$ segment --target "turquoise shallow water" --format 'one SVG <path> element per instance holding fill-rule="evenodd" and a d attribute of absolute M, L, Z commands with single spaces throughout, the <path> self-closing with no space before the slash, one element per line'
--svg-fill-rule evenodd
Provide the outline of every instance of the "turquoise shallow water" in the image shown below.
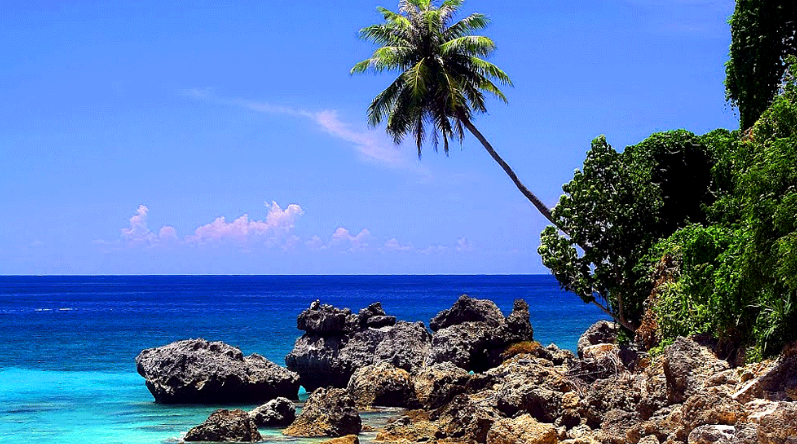
<path fill-rule="evenodd" d="M 154 403 L 140 376 L 135 373 L 134 357 L 142 349 L 192 337 L 221 340 L 240 347 L 245 353 L 257 352 L 280 364 L 301 332 L 295 329 L 295 317 L 315 299 L 356 310 L 380 300 L 387 312 L 403 320 L 428 322 L 435 313 L 450 306 L 461 293 L 494 300 L 506 314 L 517 297 L 530 303 L 536 338 L 544 343 L 554 342 L 572 350 L 581 332 L 602 315 L 574 296 L 560 291 L 551 276 L 154 276 L 112 277 L 0 277 L 0 443 L 104 443 L 175 443 L 191 427 L 203 421 L 217 406 L 162 406 Z M 260 430 L 268 442 L 315 442 L 282 437 L 278 430 Z M 396 412 L 365 413 L 364 421 L 377 425 Z M 362 441 L 367 443 L 374 434 L 364 434 Z"/>

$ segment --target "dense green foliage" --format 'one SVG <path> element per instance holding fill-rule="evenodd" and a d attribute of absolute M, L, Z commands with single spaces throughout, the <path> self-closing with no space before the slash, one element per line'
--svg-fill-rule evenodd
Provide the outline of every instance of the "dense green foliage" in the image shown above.
<path fill-rule="evenodd" d="M 639 265 L 654 243 L 690 222 L 705 221 L 703 206 L 713 201 L 710 173 L 713 162 L 712 150 L 705 145 L 705 141 L 713 143 L 718 136 L 713 133 L 702 138 L 683 130 L 655 134 L 637 145 L 627 147 L 621 154 L 614 150 L 602 136 L 594 140 L 581 171 L 576 171 L 573 180 L 563 186 L 564 194 L 553 211 L 553 216 L 568 235 L 560 234 L 553 226 L 544 229 L 539 252 L 545 265 L 550 268 L 562 287 L 576 293 L 586 302 L 601 300 L 617 319 L 630 329 L 639 322 L 642 312 L 642 304 L 652 289 L 647 268 Z"/>
<path fill-rule="evenodd" d="M 730 21 L 732 36 L 729 61 L 726 66 L 726 91 L 728 98 L 739 108 L 741 129 L 747 129 L 752 125 L 769 105 L 779 89 L 781 77 L 786 67 L 785 58 L 789 55 L 797 55 L 797 6 L 793 0 L 737 0 L 735 11 Z"/>
<path fill-rule="evenodd" d="M 649 255 L 648 262 L 653 265 L 662 254 L 672 255 L 680 267 L 680 277 L 665 290 L 655 307 L 662 337 L 667 338 L 675 335 L 710 332 L 720 339 L 731 343 L 753 346 L 751 357 L 764 356 L 778 351 L 783 342 L 797 338 L 797 194 L 797 83 L 793 77 L 787 75 L 783 91 L 755 124 L 748 136 L 732 144 L 714 168 L 714 176 L 726 181 L 721 196 L 710 210 L 710 224 L 689 226 L 658 243 Z"/>

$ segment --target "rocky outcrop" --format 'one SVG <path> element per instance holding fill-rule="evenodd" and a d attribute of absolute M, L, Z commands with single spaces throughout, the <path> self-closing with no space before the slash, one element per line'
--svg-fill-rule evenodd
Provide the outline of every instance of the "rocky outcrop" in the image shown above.
<path fill-rule="evenodd" d="M 680 403 L 703 389 L 710 377 L 729 368 L 728 363 L 717 358 L 708 347 L 700 345 L 692 339 L 678 337 L 673 344 L 666 349 L 662 363 L 667 383 L 667 392 L 671 403 Z"/>
<path fill-rule="evenodd" d="M 502 415 L 495 409 L 490 400 L 483 396 L 462 394 L 456 396 L 447 404 L 436 411 L 432 417 L 437 423 L 439 429 L 437 433 L 439 437 L 452 439 L 462 442 L 473 442 L 484 443 L 491 428 L 496 421 L 502 419 Z"/>
<path fill-rule="evenodd" d="M 467 371 L 448 362 L 444 362 L 421 368 L 413 377 L 414 391 L 419 402 L 426 408 L 431 409 L 435 409 L 449 402 L 455 396 L 459 394 L 464 393 L 466 384 L 470 378 Z"/>
<path fill-rule="evenodd" d="M 296 419 L 296 407 L 288 398 L 279 397 L 264 404 L 249 412 L 250 417 L 254 420 L 257 426 L 268 427 L 284 427 L 289 425 Z"/>
<path fill-rule="evenodd" d="M 366 327 L 378 328 L 382 327 L 395 325 L 397 320 L 395 316 L 388 316 L 382 307 L 380 302 L 376 302 L 360 310 L 358 314 L 358 321 L 361 328 Z"/>
<path fill-rule="evenodd" d="M 359 368 L 350 378 L 347 390 L 354 399 L 359 408 L 364 409 L 376 406 L 413 408 L 418 406 L 414 388 L 410 375 L 406 370 L 400 369 L 388 363 L 380 363 Z"/>
<path fill-rule="evenodd" d="M 339 309 L 327 304 L 322 304 L 317 300 L 311 304 L 309 309 L 303 311 L 297 318 L 297 328 L 310 334 L 316 334 L 324 336 L 335 335 L 341 335 L 355 330 L 359 324 L 357 316 L 353 315 L 350 309 Z"/>
<path fill-rule="evenodd" d="M 212 413 L 205 422 L 189 430 L 185 436 L 185 441 L 224 442 L 257 442 L 263 440 L 254 422 L 246 412 L 238 409 L 234 410 L 225 410 L 221 409 Z"/>
<path fill-rule="evenodd" d="M 590 326 L 580 337 L 577 344 L 577 353 L 580 358 L 582 358 L 584 349 L 591 346 L 601 344 L 613 344 L 616 342 L 617 334 L 617 325 L 609 321 L 601 320 Z"/>
<path fill-rule="evenodd" d="M 467 322 L 483 322 L 493 327 L 497 327 L 504 323 L 504 316 L 498 307 L 491 301 L 471 298 L 467 295 L 461 295 L 451 308 L 439 312 L 430 322 L 430 329 L 435 332 L 449 326 L 461 324 Z"/>
<path fill-rule="evenodd" d="M 757 432 L 756 436 L 759 442 L 763 444 L 786 443 L 797 443 L 797 402 L 781 402 L 769 402 L 762 410 L 759 406 L 757 414 L 750 418 L 757 426 Z"/>
<path fill-rule="evenodd" d="M 496 366 L 501 362 L 501 354 L 510 343 L 533 340 L 533 329 L 529 321 L 528 304 L 521 300 L 516 300 L 511 314 L 505 318 L 495 304 L 490 301 L 473 299 L 463 294 L 451 309 L 442 311 L 432 321 L 434 333 L 429 353 L 425 361 L 426 366 L 447 361 L 466 370 L 480 372 Z"/>
<path fill-rule="evenodd" d="M 797 401 L 797 341 L 785 347 L 776 361 L 760 375 L 746 382 L 733 396 L 741 402 L 748 402 L 756 398 L 761 398 L 776 401 Z"/>
<path fill-rule="evenodd" d="M 203 339 L 190 339 L 172 343 L 165 346 L 143 350 L 135 359 L 138 373 L 146 379 L 146 386 L 155 398 L 156 402 L 168 404 L 179 404 L 200 403 L 205 404 L 260 403 L 280 396 L 293 399 L 297 397 L 299 385 L 298 375 L 279 366 L 256 354 L 245 356 L 239 349 L 222 342 L 209 342 Z"/>
<path fill-rule="evenodd" d="M 529 415 L 522 415 L 516 418 L 507 418 L 499 420 L 492 426 L 487 435 L 486 440 L 486 444 L 514 444 L 518 443 L 531 444 L 556 444 L 558 440 L 556 431 L 553 425 L 540 423 Z"/>
<path fill-rule="evenodd" d="M 397 322 L 391 325 L 391 321 L 378 304 L 374 304 L 363 310 L 359 316 L 353 315 L 349 309 L 339 309 L 316 302 L 299 315 L 298 326 L 307 332 L 296 341 L 292 351 L 285 358 L 287 367 L 299 374 L 301 384 L 309 391 L 322 387 L 346 387 L 352 374 L 358 369 L 369 365 L 384 362 L 412 373 L 420 367 L 429 349 L 431 336 L 422 323 Z"/>
<path fill-rule="evenodd" d="M 300 437 L 320 437 L 324 436 L 339 437 L 352 434 L 356 435 L 360 433 L 362 424 L 354 399 L 349 395 L 345 389 L 333 388 L 318 388 L 308 398 L 301 413 L 291 425 L 282 432 L 286 435 Z"/>

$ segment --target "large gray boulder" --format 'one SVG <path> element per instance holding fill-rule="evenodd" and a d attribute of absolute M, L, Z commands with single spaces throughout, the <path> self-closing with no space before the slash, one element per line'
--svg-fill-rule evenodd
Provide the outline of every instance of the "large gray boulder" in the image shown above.
<path fill-rule="evenodd" d="M 466 370 L 480 372 L 496 366 L 501 362 L 500 356 L 509 344 L 533 340 L 533 329 L 529 321 L 529 306 L 524 300 L 516 300 L 512 312 L 505 319 L 492 301 L 472 299 L 463 294 L 452 308 L 439 313 L 432 321 L 438 329 L 433 335 L 430 351 L 425 360 L 425 365 L 433 365 L 437 363 L 449 362 Z"/>
<path fill-rule="evenodd" d="M 244 356 L 240 349 L 221 342 L 209 342 L 203 339 L 190 339 L 172 343 L 165 346 L 143 350 L 136 358 L 137 372 L 146 379 L 146 385 L 158 403 L 171 404 L 209 404 L 260 403 L 280 396 L 293 399 L 297 398 L 299 386 L 299 378 L 297 374 L 285 369 L 257 354 Z"/>
<path fill-rule="evenodd" d="M 318 388 L 308 398 L 300 415 L 283 433 L 288 436 L 307 437 L 319 437 L 323 436 L 338 437 L 353 434 L 358 435 L 362 428 L 362 423 L 354 400 L 345 389 L 333 388 Z"/>
<path fill-rule="evenodd" d="M 299 318 L 318 320 L 309 324 L 305 321 L 299 323 L 307 328 L 305 334 L 296 340 L 293 350 L 284 358 L 289 369 L 299 374 L 301 383 L 309 392 L 321 387 L 346 387 L 352 374 L 358 369 L 372 364 L 387 363 L 412 373 L 419 368 L 428 352 L 431 341 L 431 336 L 422 323 L 397 322 L 392 326 L 380 307 L 370 306 L 368 311 L 360 316 L 350 315 L 344 325 L 348 326 L 341 330 L 335 323 L 335 328 L 317 328 L 316 325 L 333 324 L 325 316 L 315 312 L 332 313 L 336 316 L 341 313 L 346 317 L 350 311 L 315 303 L 301 314 Z M 377 316 L 377 321 L 370 321 Z"/>
<path fill-rule="evenodd" d="M 254 422 L 244 410 L 235 409 L 237 410 L 218 410 L 213 412 L 205 422 L 189 430 L 185 437 L 185 441 L 190 442 L 198 441 L 207 442 L 257 442 L 263 440 Z"/>

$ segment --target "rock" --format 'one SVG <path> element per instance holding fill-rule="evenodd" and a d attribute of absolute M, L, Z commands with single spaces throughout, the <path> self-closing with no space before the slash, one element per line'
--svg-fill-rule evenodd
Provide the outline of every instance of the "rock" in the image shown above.
<path fill-rule="evenodd" d="M 189 430 L 185 437 L 185 441 L 237 442 L 257 442 L 262 440 L 262 437 L 258 431 L 254 422 L 247 413 L 240 409 L 232 410 L 227 410 L 221 409 L 212 413 L 205 422 Z"/>
<path fill-rule="evenodd" d="M 533 329 L 529 321 L 528 305 L 523 301 L 519 300 L 515 302 L 513 310 L 507 318 L 503 318 L 495 304 L 489 301 L 477 300 L 462 296 L 451 309 L 439 313 L 434 319 L 437 330 L 433 336 L 429 353 L 425 360 L 426 366 L 444 362 L 450 362 L 466 370 L 480 372 L 499 365 L 502 360 L 501 355 L 509 344 L 533 340 Z M 475 321 L 466 319 L 485 319 Z"/>
<path fill-rule="evenodd" d="M 561 415 L 563 394 L 547 387 L 538 385 L 530 381 L 518 381 L 519 377 L 493 387 L 496 393 L 498 410 L 506 416 L 511 417 L 521 413 L 529 414 L 535 419 L 542 422 L 552 423 Z"/>
<path fill-rule="evenodd" d="M 719 359 L 706 347 L 700 345 L 690 339 L 678 337 L 672 345 L 666 348 L 662 364 L 667 383 L 668 398 L 671 403 L 680 403 L 703 389 L 707 380 L 713 375 L 728 369 L 728 362 Z"/>
<path fill-rule="evenodd" d="M 797 342 L 793 342 L 785 347 L 773 365 L 761 375 L 751 380 L 736 393 L 733 398 L 745 403 L 757 398 L 763 398 L 774 401 L 797 401 Z"/>
<path fill-rule="evenodd" d="M 359 444 L 359 439 L 357 435 L 346 435 L 346 436 L 334 438 L 329 440 L 322 441 L 320 444 Z"/>
<path fill-rule="evenodd" d="M 487 444 L 514 444 L 518 443 L 531 444 L 557 444 L 557 438 L 556 430 L 552 425 L 539 423 L 532 417 L 526 414 L 515 418 L 508 418 L 502 419 L 493 424 L 488 433 L 486 440 Z"/>
<path fill-rule="evenodd" d="M 300 415 L 283 433 L 288 436 L 309 437 L 318 437 L 322 436 L 339 437 L 351 434 L 360 434 L 362 423 L 353 398 L 344 389 L 332 388 L 328 389 L 318 388 L 308 398 Z"/>
<path fill-rule="evenodd" d="M 657 442 L 663 441 L 670 435 L 684 434 L 683 427 L 682 406 L 679 405 L 665 407 L 657 411 L 647 420 L 632 426 L 626 433 L 626 441 L 633 442 L 640 441 L 645 437 L 652 436 L 656 438 Z"/>
<path fill-rule="evenodd" d="M 683 405 L 682 411 L 684 428 L 686 433 L 690 433 L 694 429 L 702 425 L 735 425 L 737 422 L 746 418 L 746 414 L 741 404 L 734 400 L 726 393 L 716 388 L 711 389 L 701 392 L 690 397 Z"/>
<path fill-rule="evenodd" d="M 581 415 L 589 426 L 594 429 L 598 428 L 604 421 L 609 411 L 621 411 L 629 413 L 635 412 L 644 395 L 645 378 L 639 374 L 634 378 L 629 378 L 623 375 L 595 381 L 586 392 L 582 401 L 582 408 Z"/>
<path fill-rule="evenodd" d="M 358 321 L 361 328 L 367 327 L 376 328 L 387 326 L 391 326 L 396 324 L 396 316 L 387 316 L 382 307 L 380 302 L 376 302 L 360 310 L 358 317 Z"/>
<path fill-rule="evenodd" d="M 638 444 L 660 444 L 660 442 L 656 436 L 649 435 L 642 438 L 636 443 Z"/>
<path fill-rule="evenodd" d="M 598 440 L 605 444 L 626 444 L 626 433 L 637 421 L 637 416 L 633 413 L 617 409 L 613 409 L 606 413 L 603 418 L 600 429 L 597 434 Z"/>
<path fill-rule="evenodd" d="M 377 406 L 413 408 L 418 405 L 413 384 L 407 371 L 384 362 L 359 368 L 354 373 L 349 381 L 347 390 L 354 399 L 359 408 L 367 408 Z"/>
<path fill-rule="evenodd" d="M 286 357 L 286 366 L 300 375 L 300 382 L 308 392 L 320 387 L 346 387 L 352 374 L 359 368 L 382 362 L 388 363 L 412 373 L 420 367 L 429 349 L 431 338 L 423 323 L 398 322 L 394 325 L 377 328 L 366 327 L 342 336 L 323 336 L 315 334 L 305 334 L 297 340 L 292 351 Z"/>
<path fill-rule="evenodd" d="M 289 425 L 296 419 L 296 407 L 288 398 L 279 397 L 264 404 L 249 412 L 250 417 L 254 420 L 257 426 L 270 427 L 284 427 Z"/>
<path fill-rule="evenodd" d="M 583 349 L 592 345 L 603 344 L 612 344 L 616 342 L 617 332 L 617 325 L 608 321 L 603 320 L 595 323 L 588 328 L 580 337 L 577 346 L 577 353 L 580 358 L 583 357 Z"/>
<path fill-rule="evenodd" d="M 473 442 L 484 443 L 488 433 L 493 424 L 501 418 L 499 412 L 485 399 L 477 396 L 460 394 L 454 397 L 451 402 L 439 409 L 432 418 L 436 420 L 438 428 L 438 435 L 442 438 L 450 438 L 460 442 Z"/>
<path fill-rule="evenodd" d="M 504 317 L 499 308 L 492 301 L 479 299 L 474 299 L 463 293 L 450 309 L 444 310 L 437 314 L 430 322 L 430 329 L 435 332 L 441 329 L 454 325 L 461 324 L 467 322 L 484 322 L 494 327 L 496 327 L 504 323 Z"/>
<path fill-rule="evenodd" d="M 468 372 L 461 368 L 449 362 L 445 362 L 423 367 L 413 377 L 414 390 L 418 400 L 426 409 L 434 409 L 439 407 L 450 401 L 453 397 L 464 392 L 466 384 L 470 378 Z"/>
<path fill-rule="evenodd" d="M 244 357 L 239 349 L 221 342 L 209 342 L 203 339 L 190 339 L 176 342 L 160 347 L 143 350 L 136 358 L 137 372 L 146 379 L 146 386 L 155 398 L 156 402 L 168 404 L 182 404 L 199 403 L 206 404 L 259 403 L 278 397 L 297 398 L 299 385 L 298 375 L 279 366 L 256 354 Z"/>
<path fill-rule="evenodd" d="M 757 438 L 759 443 L 764 444 L 786 443 L 791 444 L 797 443 L 797 402 L 782 402 L 778 402 L 764 414 L 760 415 L 755 419 L 757 422 Z"/>
<path fill-rule="evenodd" d="M 358 324 L 357 316 L 353 315 L 350 309 L 339 309 L 327 304 L 322 304 L 317 300 L 312 303 L 310 307 L 302 312 L 297 319 L 297 328 L 311 334 L 316 334 L 322 336 L 332 336 L 341 335 L 354 330 Z"/>
<path fill-rule="evenodd" d="M 507 332 L 509 337 L 526 338 L 533 338 L 533 328 L 530 322 L 529 306 L 527 302 L 521 299 L 516 299 L 513 304 L 513 309 L 509 316 L 506 317 Z"/>
<path fill-rule="evenodd" d="M 438 425 L 430 420 L 428 412 L 423 410 L 414 410 L 408 412 L 404 415 L 390 422 L 383 428 L 379 430 L 375 438 L 375 442 L 396 443 L 409 443 L 433 440 L 436 437 L 441 436 Z"/>
<path fill-rule="evenodd" d="M 720 425 L 703 425 L 696 428 L 689 433 L 688 440 L 688 444 L 731 444 L 733 438 L 736 430 L 734 426 Z"/>

